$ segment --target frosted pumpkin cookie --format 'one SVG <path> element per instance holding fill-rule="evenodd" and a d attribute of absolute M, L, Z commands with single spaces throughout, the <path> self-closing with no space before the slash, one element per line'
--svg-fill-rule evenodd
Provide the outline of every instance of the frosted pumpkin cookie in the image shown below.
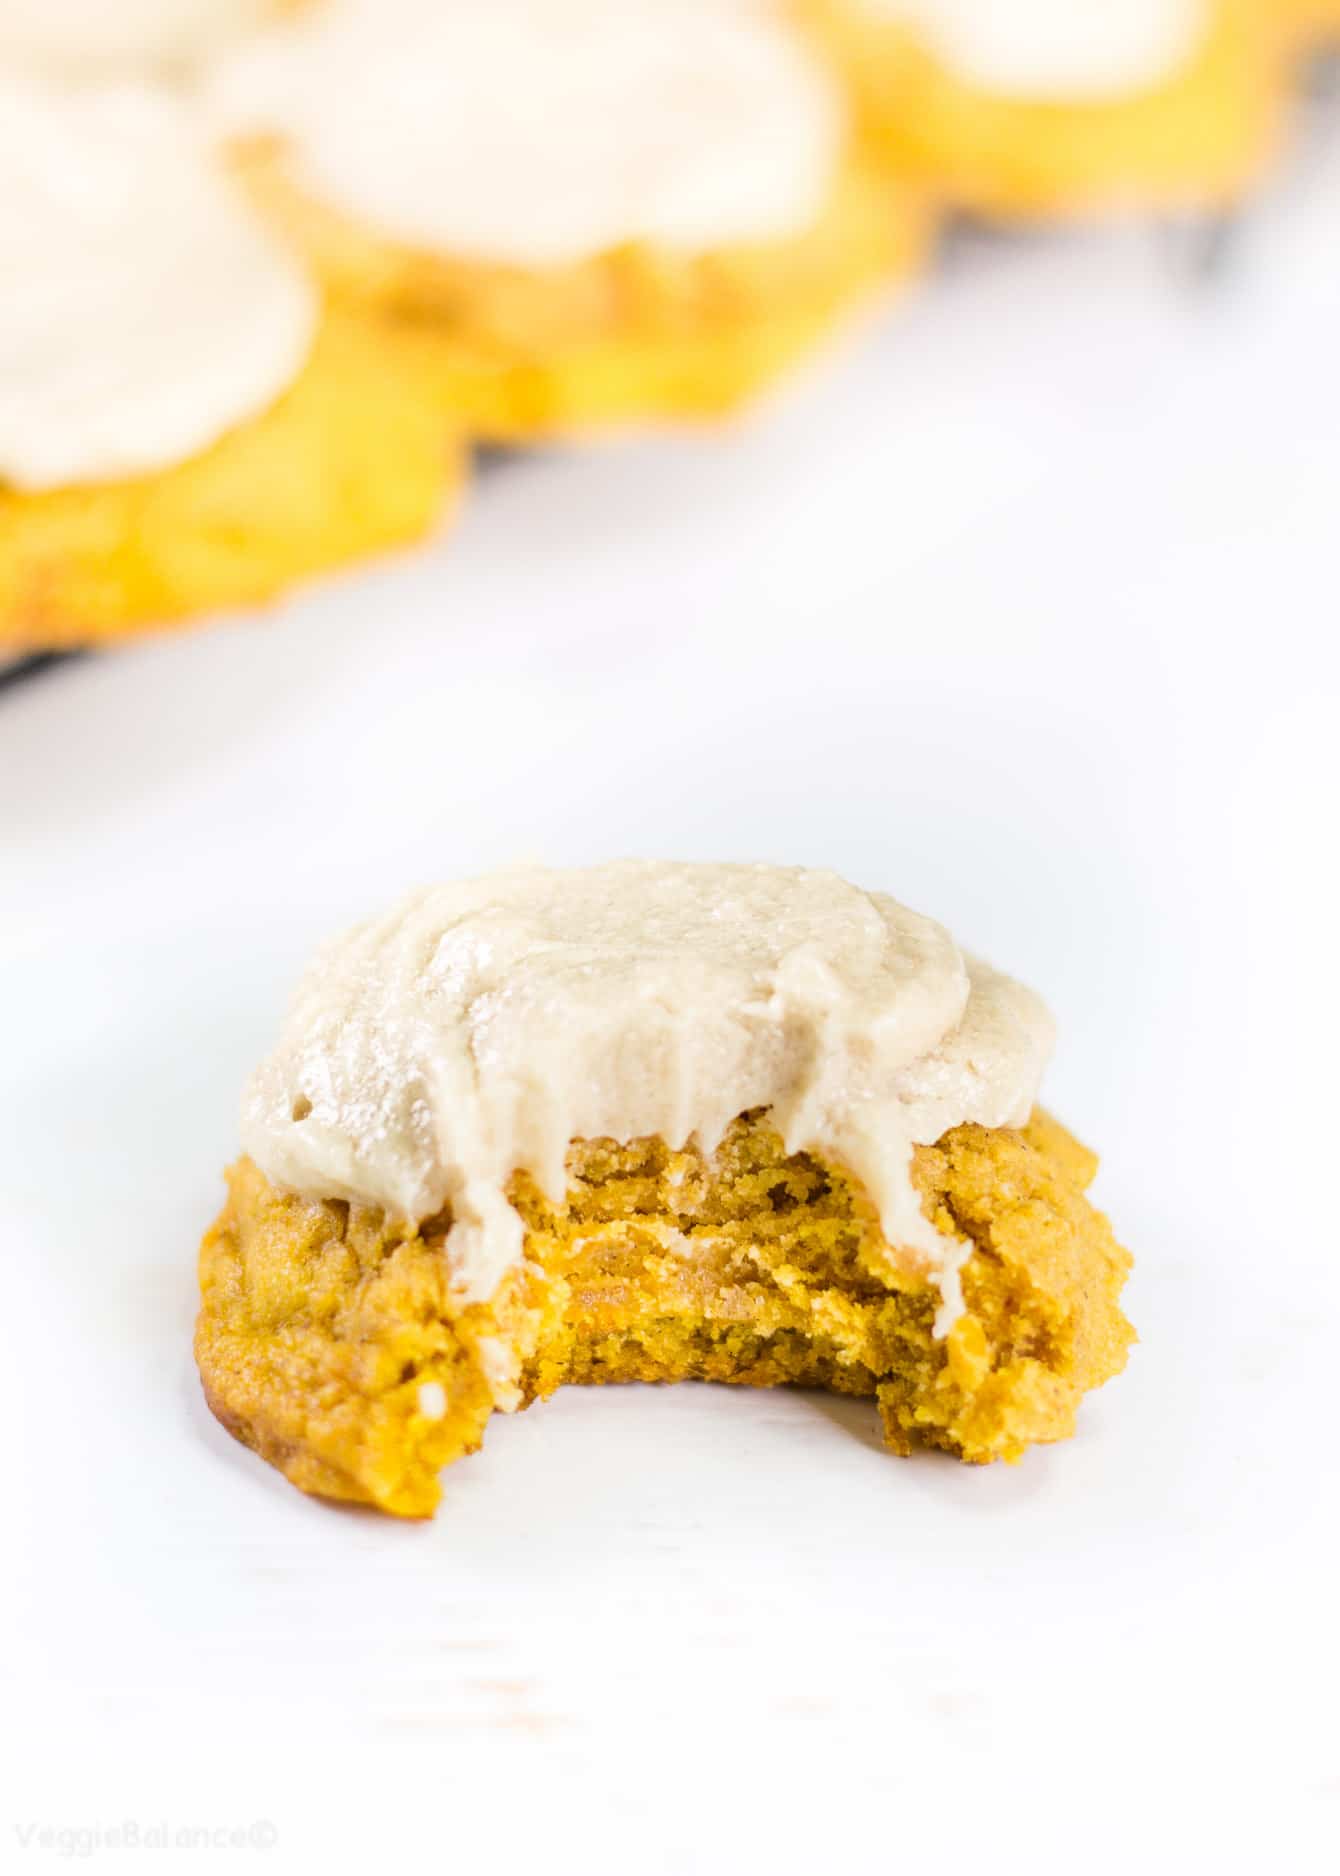
<path fill-rule="evenodd" d="M 820 16 L 854 87 L 870 142 L 899 175 L 919 179 L 965 211 L 1007 220 L 1079 216 L 1124 209 L 1214 211 L 1233 203 L 1258 176 L 1274 144 L 1286 95 L 1277 26 L 1260 0 L 819 0 Z"/>
<path fill-rule="evenodd" d="M 267 598 L 300 576 L 422 533 L 457 471 L 412 367 L 344 312 L 325 321 L 311 282 L 216 163 L 173 97 L 139 83 L 68 87 L 9 72 L 0 76 L 0 247 L 7 265 L 0 305 L 0 648 L 42 648 L 98 642 L 151 623 Z"/>
<path fill-rule="evenodd" d="M 233 37 L 302 0 L 4 0 L 0 8 L 0 59 L 62 73 L 136 76 L 183 73 Z"/>
<path fill-rule="evenodd" d="M 322 950 L 299 986 L 277 1048 L 251 1082 L 226 1207 L 203 1241 L 196 1353 L 208 1401 L 223 1424 L 305 1490 L 418 1516 L 435 1509 L 442 1466 L 479 1446 L 487 1422 L 571 1382 L 707 1380 L 755 1385 L 795 1383 L 873 1398 L 895 1451 L 925 1444 L 980 1463 L 1070 1434 L 1082 1395 L 1121 1369 L 1132 1333 L 1117 1303 L 1130 1260 L 1084 1195 L 1096 1162 L 1035 1104 L 1053 1030 L 1032 992 L 962 953 L 942 926 L 826 873 L 797 869 L 629 862 L 568 872 L 531 868 L 421 892 Z"/>
<path fill-rule="evenodd" d="M 507 0 L 485 7 L 417 0 L 330 0 L 221 60 L 205 93 L 217 131 L 239 155 L 261 199 L 335 294 L 416 333 L 444 404 L 481 435 L 502 440 L 726 411 L 769 380 L 880 284 L 909 272 L 923 251 L 925 213 L 909 196 L 890 197 L 852 158 L 844 96 L 820 57 L 767 9 L 692 7 L 673 0 Z"/>

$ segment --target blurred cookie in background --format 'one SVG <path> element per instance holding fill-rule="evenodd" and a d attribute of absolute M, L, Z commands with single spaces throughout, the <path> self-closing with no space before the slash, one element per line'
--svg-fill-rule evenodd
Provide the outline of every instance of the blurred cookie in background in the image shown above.
<path fill-rule="evenodd" d="M 459 460 L 404 359 L 344 314 L 324 319 L 320 295 L 301 264 L 261 222 L 175 97 L 142 82 L 66 85 L 0 71 L 0 149 L 9 184 L 0 197 L 0 244 L 10 265 L 0 307 L 0 647 L 9 650 L 85 644 L 213 608 L 266 599 L 300 576 L 421 533 L 432 523 Z"/>
<path fill-rule="evenodd" d="M 0 62 L 29 65 L 60 75 L 162 75 L 181 72 L 226 43 L 229 37 L 299 4 L 304 0 L 5 0 L 0 10 Z"/>
<path fill-rule="evenodd" d="M 845 96 L 820 55 L 772 8 L 675 4 L 675 0 L 502 0 L 488 7 L 431 0 L 330 0 L 244 43 L 216 64 L 204 96 L 216 133 L 235 150 L 263 205 L 306 255 L 334 296 L 414 335 L 443 408 L 484 438 L 517 439 L 651 419 L 710 416 L 731 409 L 819 341 L 845 312 L 919 265 L 925 245 L 926 211 L 910 191 L 891 196 L 855 159 Z"/>
<path fill-rule="evenodd" d="M 1257 181 L 1277 141 L 1287 93 L 1283 39 L 1275 13 L 1256 0 L 932 0 L 816 0 L 813 14 L 853 87 L 870 145 L 897 176 L 921 182 L 967 214 L 1010 221 L 1079 217 L 1116 212 L 1219 212 L 1231 206 Z"/>
<path fill-rule="evenodd" d="M 1305 49 L 1329 49 L 1340 47 L 1340 0 L 1283 0 L 1281 11 L 1291 23 L 1295 33 Z"/>

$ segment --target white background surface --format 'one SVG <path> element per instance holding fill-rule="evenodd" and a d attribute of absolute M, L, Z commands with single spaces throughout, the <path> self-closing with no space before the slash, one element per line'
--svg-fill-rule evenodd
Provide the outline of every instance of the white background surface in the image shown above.
<path fill-rule="evenodd" d="M 1335 1005 L 1340 411 L 1340 161 L 1286 188 L 1215 293 L 1185 292 L 1136 234 L 975 251 L 850 355 L 740 432 L 527 460 L 482 481 L 453 540 L 243 623 L 64 669 L 0 698 L 5 1033 L 0 1059 L 0 1228 L 6 1252 L 5 1859 L 43 1867 L 31 1829 L 274 1827 L 261 1867 L 620 1870 L 1055 1869 L 1335 1869 L 1337 1850 Z M 1098 1195 L 1139 1259 L 1127 1300 L 1143 1338 L 1126 1375 L 1088 1404 L 1075 1442 L 987 1472 L 886 1455 L 864 1406 L 704 1389 L 577 1391 L 491 1430 L 484 1453 L 453 1470 L 436 1524 L 408 1527 L 311 1503 L 223 1435 L 202 1407 L 189 1354 L 196 1246 L 235 1144 L 235 1097 L 311 941 L 413 882 L 530 854 L 571 861 L 630 852 L 822 862 L 906 899 L 1047 992 L 1062 1025 L 1050 1103 L 1105 1154 Z"/>

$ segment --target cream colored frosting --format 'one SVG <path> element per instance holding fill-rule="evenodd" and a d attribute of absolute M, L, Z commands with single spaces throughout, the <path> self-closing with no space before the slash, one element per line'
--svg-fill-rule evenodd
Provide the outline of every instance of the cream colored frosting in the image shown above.
<path fill-rule="evenodd" d="M 216 47 L 225 37 L 259 21 L 270 9 L 267 0 L 0 0 L 0 56 L 64 70 L 173 67 L 194 61 Z"/>
<path fill-rule="evenodd" d="M 318 313 L 313 292 L 296 265 L 255 221 L 173 97 L 144 85 L 62 86 L 11 71 L 0 73 L 0 249 L 5 279 L 0 296 L 0 481 L 28 491 L 125 477 L 177 464 L 267 406 L 299 372 L 310 346 Z"/>
<path fill-rule="evenodd" d="M 421 891 L 324 948 L 299 984 L 277 1049 L 253 1078 L 243 1106 L 243 1145 L 273 1182 L 308 1196 L 364 1202 L 416 1221 L 450 1204 L 454 1220 L 445 1244 L 454 1288 L 465 1298 L 486 1298 L 522 1252 L 522 1222 L 504 1195 L 512 1173 L 523 1168 L 555 1202 L 564 1197 L 566 1148 L 574 1138 L 652 1136 L 713 1152 L 732 1119 L 748 1109 L 769 1108 L 789 1151 L 816 1150 L 850 1167 L 872 1197 L 890 1245 L 933 1275 L 942 1290 L 941 1333 L 963 1307 L 957 1273 L 970 1247 L 935 1231 L 909 1178 L 912 1150 L 959 1124 L 1020 1125 L 1032 1108 L 1053 1037 L 1050 1019 L 1034 993 L 960 952 L 947 930 L 883 895 L 864 892 L 825 870 L 629 861 L 571 871 L 529 867 Z"/>
<path fill-rule="evenodd" d="M 903 20 L 925 40 L 938 59 L 968 85 L 995 94 L 1048 101 L 1103 101 L 1151 90 L 1192 60 L 1210 28 L 1213 0 L 862 0 L 866 8 Z"/>
<path fill-rule="evenodd" d="M 291 175 L 299 188 L 378 234 L 416 249 L 526 266 L 562 265 L 637 239 L 695 252 L 738 242 L 787 237 L 814 225 L 830 188 L 845 128 L 842 101 L 831 78 L 783 23 L 742 9 L 687 6 L 680 0 L 494 0 L 487 6 L 444 0 L 328 0 L 328 4 L 252 40 L 222 61 L 207 89 L 207 104 L 223 136 L 273 132 L 284 140 Z"/>

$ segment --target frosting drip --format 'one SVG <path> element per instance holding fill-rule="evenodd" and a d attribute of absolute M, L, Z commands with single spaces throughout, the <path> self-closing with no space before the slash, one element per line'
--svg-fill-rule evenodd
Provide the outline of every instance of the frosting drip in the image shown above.
<path fill-rule="evenodd" d="M 962 1309 L 957 1274 L 968 1248 L 930 1225 L 909 1177 L 912 1150 L 958 1124 L 1021 1125 L 1032 1108 L 1053 1037 L 1050 1019 L 1034 993 L 962 953 L 942 926 L 822 870 L 628 861 L 573 871 L 527 868 L 421 891 L 324 948 L 301 981 L 276 1051 L 257 1072 L 243 1102 L 243 1146 L 273 1181 L 308 1196 L 365 1202 L 417 1221 L 450 1204 L 454 1220 L 446 1242 L 454 1287 L 464 1298 L 486 1298 L 522 1252 L 522 1223 L 504 1195 L 512 1173 L 524 1169 L 556 1203 L 565 1194 L 565 1151 L 573 1138 L 661 1136 L 674 1147 L 694 1137 L 709 1154 L 738 1113 L 768 1108 L 790 1151 L 813 1150 L 849 1166 L 874 1201 L 889 1244 L 940 1282 L 942 1331 Z"/>
<path fill-rule="evenodd" d="M 936 57 L 963 82 L 998 95 L 1057 102 L 1100 102 L 1129 96 L 1159 86 L 1194 57 L 1210 28 L 1212 0 L 861 0 L 868 9 L 903 21 L 926 42 Z"/>
<path fill-rule="evenodd" d="M 637 239 L 695 252 L 727 244 L 789 237 L 814 225 L 831 184 L 844 133 L 842 101 L 830 77 L 782 22 L 744 9 L 684 5 L 681 0 L 496 0 L 486 7 L 453 0 L 330 0 L 330 4 L 256 37 L 221 63 L 207 93 L 221 135 L 275 134 L 281 139 L 292 179 L 301 190 L 384 237 L 423 251 L 525 266 L 562 265 Z"/>
<path fill-rule="evenodd" d="M 317 311 L 314 295 L 297 266 L 255 221 L 173 97 L 140 83 L 66 87 L 0 72 L 0 251 L 5 257 L 5 283 L 0 298 L 0 480 L 27 491 L 127 477 L 177 464 L 266 407 L 298 374 L 312 341 Z"/>

